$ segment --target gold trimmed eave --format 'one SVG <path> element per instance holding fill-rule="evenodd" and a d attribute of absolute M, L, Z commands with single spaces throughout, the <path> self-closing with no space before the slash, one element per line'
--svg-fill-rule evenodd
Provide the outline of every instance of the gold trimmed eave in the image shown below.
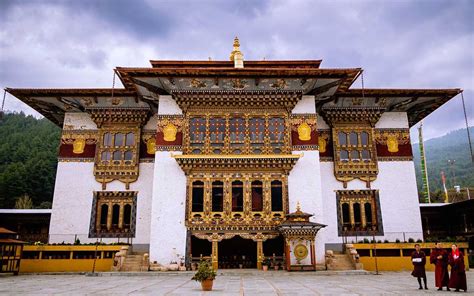
<path fill-rule="evenodd" d="M 281 171 L 288 174 L 296 163 L 299 158 L 303 156 L 303 154 L 288 155 L 172 155 L 172 156 L 178 163 L 184 172 L 188 174 L 194 171 L 255 171 L 266 170 L 277 171 Z"/>
<path fill-rule="evenodd" d="M 338 124 L 353 123 L 364 123 L 374 127 L 377 122 L 380 118 L 382 114 L 385 110 L 385 108 L 377 107 L 326 107 L 322 109 L 322 115 L 324 119 L 330 126 L 334 126 Z"/>
<path fill-rule="evenodd" d="M 330 101 L 325 102 L 323 107 L 334 106 L 354 106 L 365 107 L 376 106 L 386 108 L 386 112 L 407 112 L 409 125 L 410 127 L 414 125 L 430 114 L 445 103 L 463 91 L 456 87 L 455 89 L 362 89 L 348 89 L 344 91 L 340 91 L 335 94 Z"/>
<path fill-rule="evenodd" d="M 300 91 L 291 91 L 278 90 L 274 91 L 173 91 L 172 96 L 181 109 L 186 110 L 190 107 L 244 107 L 267 107 L 284 108 L 290 110 L 301 100 L 303 93 Z"/>
<path fill-rule="evenodd" d="M 101 88 L 69 89 L 55 89 L 5 88 L 6 91 L 20 100 L 60 127 L 63 125 L 65 112 L 85 112 L 86 108 L 99 107 L 126 107 L 149 106 L 140 100 L 139 95 L 134 90 L 122 89 Z"/>

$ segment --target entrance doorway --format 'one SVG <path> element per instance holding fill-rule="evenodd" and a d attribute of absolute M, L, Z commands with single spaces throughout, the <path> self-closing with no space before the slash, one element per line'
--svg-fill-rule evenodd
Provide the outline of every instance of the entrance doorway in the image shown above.
<path fill-rule="evenodd" d="M 235 237 L 221 241 L 218 245 L 218 258 L 219 268 L 223 269 L 234 268 L 257 268 L 257 243 L 250 239 L 244 239 L 239 236 L 235 236 Z"/>
<path fill-rule="evenodd" d="M 199 262 L 201 257 L 209 257 L 210 259 L 212 252 L 212 243 L 207 240 L 203 239 L 195 238 L 197 237 L 193 236 L 191 238 L 191 257 L 192 262 Z"/>

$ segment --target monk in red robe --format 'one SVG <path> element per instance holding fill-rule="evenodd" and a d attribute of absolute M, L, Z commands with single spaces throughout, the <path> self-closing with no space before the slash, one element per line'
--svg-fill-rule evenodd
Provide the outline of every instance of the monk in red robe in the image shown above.
<path fill-rule="evenodd" d="M 412 254 L 411 259 L 412 257 L 412 264 L 414 265 L 414 269 L 412 273 L 412 276 L 416 277 L 418 281 L 419 285 L 419 289 L 423 289 L 421 282 L 421 279 L 423 279 L 425 289 L 427 290 L 427 282 L 425 269 L 426 261 L 426 257 L 425 252 L 421 251 L 420 246 L 419 244 L 415 244 L 415 250 Z"/>
<path fill-rule="evenodd" d="M 467 285 L 465 269 L 464 258 L 463 254 L 458 248 L 456 244 L 452 244 L 452 251 L 449 255 L 448 260 L 451 267 L 451 274 L 449 282 L 449 287 L 457 290 L 454 291 L 458 292 L 461 290 L 467 291 Z"/>
<path fill-rule="evenodd" d="M 435 245 L 435 249 L 432 250 L 430 256 L 430 263 L 435 265 L 435 286 L 439 289 L 437 290 L 442 290 L 442 287 L 447 287 L 448 292 L 450 290 L 448 286 L 449 281 L 448 264 L 448 252 L 441 247 L 441 243 L 437 242 Z"/>

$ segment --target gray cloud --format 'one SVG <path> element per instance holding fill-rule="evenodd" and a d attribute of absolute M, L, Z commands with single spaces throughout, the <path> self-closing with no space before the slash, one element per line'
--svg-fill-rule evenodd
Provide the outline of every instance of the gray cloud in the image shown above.
<path fill-rule="evenodd" d="M 112 69 L 116 66 L 148 66 L 148 59 L 215 59 L 226 60 L 231 50 L 232 39 L 236 34 L 240 37 L 245 59 L 323 59 L 322 67 L 363 67 L 365 87 L 426 88 L 464 88 L 470 123 L 473 124 L 474 66 L 474 25 L 472 19 L 474 12 L 474 2 L 467 0 L 377 1 L 236 1 L 91 1 L 0 1 L 0 87 L 111 87 Z M 425 137 L 430 138 L 464 126 L 460 98 L 456 97 L 425 119 Z M 6 105 L 9 110 L 32 110 L 10 96 Z M 360 88 L 360 80 L 354 84 Z"/>

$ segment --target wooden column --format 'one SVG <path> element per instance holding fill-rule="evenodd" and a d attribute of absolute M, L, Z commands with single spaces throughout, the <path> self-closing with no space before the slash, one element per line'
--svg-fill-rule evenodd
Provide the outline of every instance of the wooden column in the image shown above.
<path fill-rule="evenodd" d="M 262 268 L 262 264 L 264 256 L 263 251 L 263 241 L 260 239 L 258 239 L 257 242 L 257 269 L 261 270 Z"/>
<path fill-rule="evenodd" d="M 290 271 L 291 262 L 290 253 L 290 244 L 289 240 L 285 239 L 285 251 L 286 267 L 287 271 Z"/>
<path fill-rule="evenodd" d="M 96 231 L 100 231 L 101 229 L 101 225 L 100 225 L 102 213 L 102 205 L 98 204 L 97 206 L 96 215 L 96 223 L 95 228 L 96 226 Z"/>
<path fill-rule="evenodd" d="M 108 205 L 107 222 L 107 230 L 109 231 L 111 230 L 112 222 L 112 213 L 113 215 L 112 208 L 113 207 L 112 203 L 109 203 Z"/>
<path fill-rule="evenodd" d="M 315 241 L 313 240 L 311 241 L 310 242 L 310 250 L 311 260 L 311 264 L 314 268 L 314 270 L 316 270 L 316 266 L 315 249 Z"/>
<path fill-rule="evenodd" d="M 350 210 L 349 208 L 350 212 L 350 218 L 351 228 L 353 229 L 355 226 L 355 222 L 354 211 L 353 204 L 354 204 L 353 202 L 349 202 Z"/>
<path fill-rule="evenodd" d="M 119 221 L 118 228 L 121 229 L 123 228 L 123 222 L 124 210 L 124 206 L 123 202 L 120 203 L 119 214 Z"/>
<path fill-rule="evenodd" d="M 218 241 L 217 239 L 213 239 L 212 242 L 212 256 L 211 254 L 212 262 L 212 268 L 215 270 L 219 269 L 218 268 Z"/>
<path fill-rule="evenodd" d="M 365 207 L 365 203 L 363 202 L 361 202 L 360 211 L 361 209 L 361 214 L 362 228 L 364 229 L 366 227 L 367 223 L 366 218 Z"/>

